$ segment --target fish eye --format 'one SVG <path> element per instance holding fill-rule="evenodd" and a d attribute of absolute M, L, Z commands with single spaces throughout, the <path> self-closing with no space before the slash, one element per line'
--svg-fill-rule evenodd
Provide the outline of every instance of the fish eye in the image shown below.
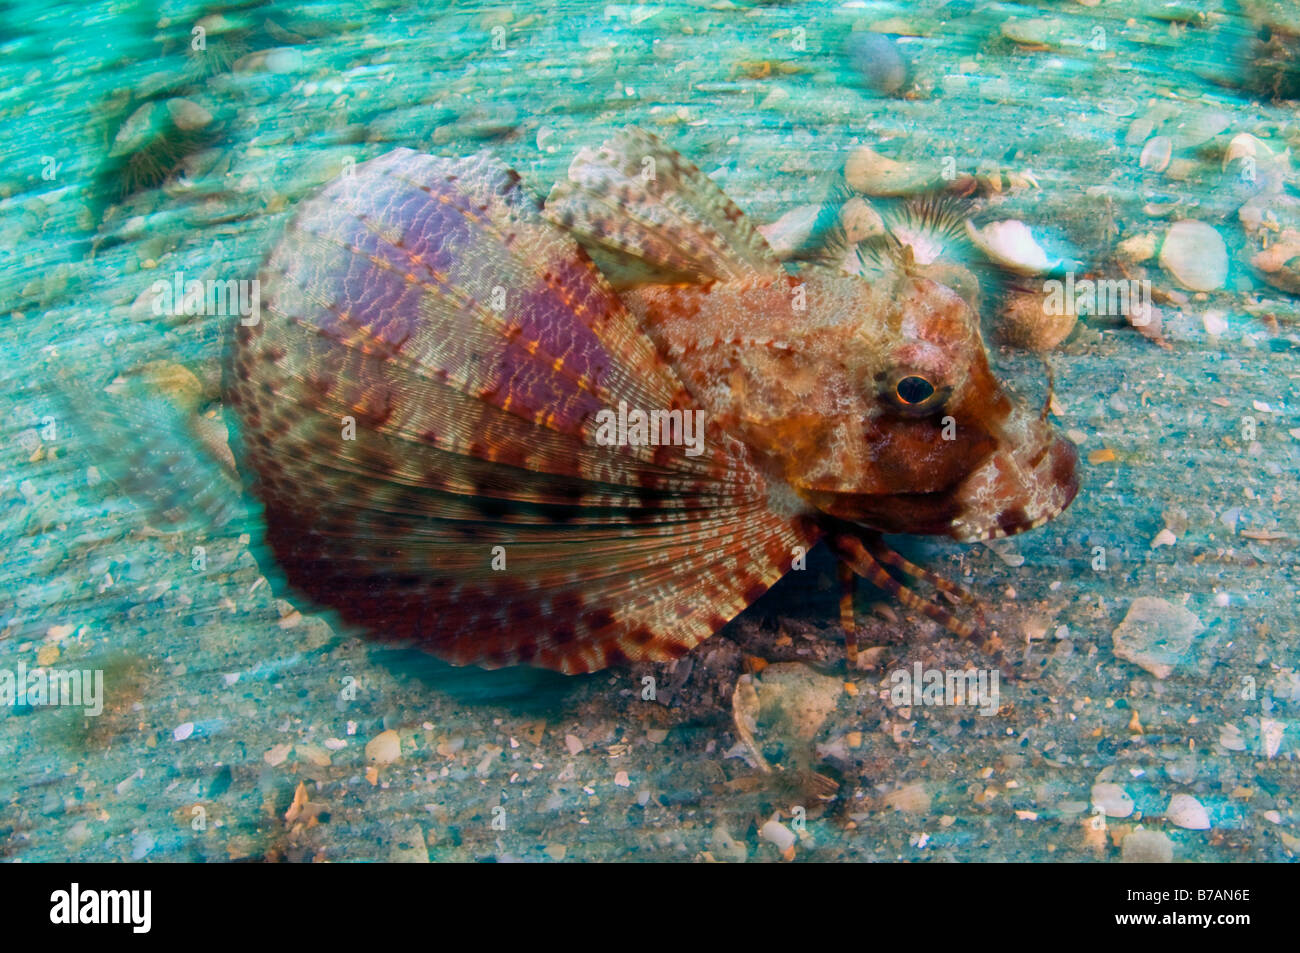
<path fill-rule="evenodd" d="M 882 395 L 883 399 L 899 411 L 910 416 L 928 415 L 941 408 L 947 400 L 951 389 L 935 382 L 930 376 L 913 369 L 898 370 L 885 381 Z"/>
<path fill-rule="evenodd" d="M 923 403 L 935 393 L 935 389 L 932 383 L 923 377 L 912 375 L 903 378 L 896 383 L 895 392 L 900 401 L 908 405 L 915 405 Z"/>

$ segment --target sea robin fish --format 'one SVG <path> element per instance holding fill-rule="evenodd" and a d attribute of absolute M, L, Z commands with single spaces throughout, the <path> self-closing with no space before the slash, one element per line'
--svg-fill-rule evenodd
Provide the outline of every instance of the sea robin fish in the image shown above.
<path fill-rule="evenodd" d="M 363 164 L 299 208 L 261 272 L 262 320 L 238 328 L 225 388 L 242 426 L 240 465 L 265 508 L 270 545 L 294 585 L 380 636 L 412 640 L 453 663 L 493 667 L 524 663 L 580 673 L 631 660 L 666 660 L 684 655 L 761 596 L 821 538 L 855 572 L 963 635 L 971 626 L 899 583 L 885 567 L 959 591 L 885 547 L 880 533 L 944 534 L 969 542 L 1036 528 L 1062 511 L 1077 492 L 1075 452 L 1039 415 L 1012 402 L 990 372 L 975 313 L 956 293 L 907 269 L 874 284 L 827 268 L 788 273 L 739 209 L 701 172 L 647 133 L 630 128 L 577 158 L 542 210 L 514 172 L 483 156 L 453 160 L 398 150 Z M 846 596 L 843 615 L 852 638 L 852 606 Z M 702 428 L 688 453 L 687 426 Z"/>

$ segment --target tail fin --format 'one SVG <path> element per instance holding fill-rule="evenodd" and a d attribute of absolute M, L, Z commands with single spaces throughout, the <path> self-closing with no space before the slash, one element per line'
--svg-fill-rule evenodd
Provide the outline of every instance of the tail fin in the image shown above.
<path fill-rule="evenodd" d="M 702 172 L 650 133 L 629 126 L 604 143 L 599 150 L 582 149 L 570 165 L 568 181 L 556 183 L 546 204 L 544 215 L 573 233 L 615 284 L 627 285 L 651 278 L 693 282 L 765 280 L 782 274 L 782 268 L 769 247 L 740 209 Z"/>

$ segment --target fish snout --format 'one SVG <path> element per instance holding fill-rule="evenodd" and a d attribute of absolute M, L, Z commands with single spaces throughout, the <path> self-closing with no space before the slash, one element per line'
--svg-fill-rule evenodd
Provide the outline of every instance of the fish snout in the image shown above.
<path fill-rule="evenodd" d="M 1074 444 L 1047 429 L 1042 439 L 1019 445 L 1024 449 L 995 451 L 963 482 L 957 493 L 959 511 L 952 523 L 950 534 L 956 540 L 969 542 L 1006 537 L 1040 526 L 1056 517 L 1068 507 L 1079 490 L 1078 457 Z"/>

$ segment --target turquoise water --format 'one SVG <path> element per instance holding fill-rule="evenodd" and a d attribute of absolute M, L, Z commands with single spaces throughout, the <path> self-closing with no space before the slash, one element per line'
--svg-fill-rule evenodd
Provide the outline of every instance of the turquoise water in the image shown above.
<path fill-rule="evenodd" d="M 1271 272 L 1254 262 L 1295 224 L 1296 73 L 1300 28 L 1283 3 L 719 3 L 579 4 L 0 4 L 0 394 L 0 670 L 52 666 L 104 673 L 104 713 L 15 704 L 0 711 L 0 845 L 15 860 L 779 859 L 786 829 L 798 860 L 1118 861 L 1151 831 L 1176 860 L 1293 861 L 1297 848 L 1297 484 L 1296 303 L 1284 260 Z M 814 552 L 807 575 L 788 579 L 685 662 L 568 679 L 542 671 L 467 671 L 370 641 L 286 588 L 264 547 L 257 507 L 231 490 L 216 522 L 195 507 L 167 526 L 131 491 L 128 448 L 174 448 L 179 499 L 222 493 L 219 464 L 195 448 L 222 438 L 167 401 L 102 391 L 115 376 L 160 360 L 194 375 L 198 419 L 220 420 L 220 367 L 229 319 L 157 315 L 148 294 L 158 277 L 251 279 L 294 205 L 354 165 L 399 146 L 450 156 L 490 149 L 544 196 L 577 153 L 630 122 L 652 130 L 697 164 L 758 222 L 828 199 L 852 150 L 868 144 L 897 161 L 984 175 L 977 214 L 1025 221 L 1052 251 L 1103 277 L 1119 277 L 1123 242 L 1163 241 L 1173 220 L 1205 222 L 1224 239 L 1228 270 L 1219 287 L 1197 294 L 1153 258 L 1138 264 L 1163 312 L 1163 347 L 1112 317 L 1087 317 L 1053 353 L 1057 426 L 1081 441 L 1083 491 L 1060 519 L 998 547 L 900 539 L 902 551 L 994 603 L 1003 646 L 1031 676 L 1003 683 L 999 712 L 889 704 L 891 672 L 988 666 L 988 657 L 862 583 L 863 668 L 845 669 L 831 558 Z M 1190 612 L 1200 628 L 1164 678 L 1116 655 L 1115 632 L 1140 598 Z M 994 363 L 1029 400 L 1043 399 L 1040 360 L 1000 349 Z M 742 739 L 749 676 L 758 684 L 757 757 Z M 1256 137 L 1252 176 L 1229 153 L 1239 134 Z M 1004 286 L 985 280 L 981 308 L 993 324 Z M 1251 201 L 1274 225 L 1266 239 L 1239 214 Z M 1207 828 L 1170 806 L 1182 794 L 1205 808 Z M 1158 135 L 1171 144 L 1166 167 L 1143 147 Z M 810 737 L 789 710 L 821 712 Z"/>

